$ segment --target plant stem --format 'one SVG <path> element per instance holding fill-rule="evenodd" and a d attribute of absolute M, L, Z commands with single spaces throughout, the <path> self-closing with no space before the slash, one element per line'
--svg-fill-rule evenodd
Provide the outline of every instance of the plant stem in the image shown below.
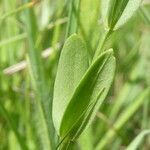
<path fill-rule="evenodd" d="M 12 38 L 7 39 L 0 42 L 0 48 L 6 45 L 11 44 L 15 42 L 17 42 L 26 38 L 27 36 L 27 34 L 25 33 L 24 33 L 17 35 L 12 37 Z"/>
<path fill-rule="evenodd" d="M 78 14 L 74 13 L 79 9 L 80 1 L 81 0 L 73 0 L 70 2 L 69 15 L 69 19 L 67 27 L 66 36 L 66 38 L 70 36 L 72 34 L 77 32 L 78 24 L 78 20 L 77 22 L 78 18 Z"/>
<path fill-rule="evenodd" d="M 19 13 L 19 12 L 32 7 L 35 5 L 35 2 L 30 2 L 26 3 L 23 5 L 5 14 L 1 17 L 0 16 L 0 21 L 1 21 L 12 15 Z"/>
<path fill-rule="evenodd" d="M 93 62 L 99 55 L 99 54 L 103 52 L 104 50 L 103 49 L 106 42 L 109 37 L 112 33 L 112 29 L 111 31 L 110 29 L 106 31 L 98 45 L 97 49 L 93 58 Z"/>

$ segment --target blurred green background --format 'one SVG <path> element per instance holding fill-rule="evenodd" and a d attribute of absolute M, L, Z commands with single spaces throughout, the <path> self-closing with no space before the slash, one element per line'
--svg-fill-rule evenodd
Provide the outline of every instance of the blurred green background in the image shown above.
<path fill-rule="evenodd" d="M 70 0 L 35 0 L 31 1 L 27 0 L 0 0 L 0 150 L 18 150 L 22 149 L 37 150 L 47 150 L 54 149 L 58 144 L 58 138 L 53 127 L 51 115 L 51 107 L 53 92 L 53 86 L 57 69 L 58 62 L 62 46 L 66 38 L 68 16 L 70 4 Z M 102 145 L 103 149 L 116 150 L 125 149 L 139 133 L 145 133 L 136 144 L 139 149 L 150 150 L 150 137 L 145 135 L 149 134 L 150 124 L 150 94 L 147 94 L 147 90 L 150 86 L 150 1 L 145 0 L 134 16 L 120 29 L 115 32 L 108 40 L 105 48 L 113 47 L 117 62 L 117 67 L 115 79 L 110 91 L 106 99 L 92 124 L 81 136 L 74 144 L 74 149 L 89 150 L 94 150 L 97 145 Z M 98 43 L 104 32 L 103 23 L 101 17 L 101 0 L 81 0 L 78 15 L 78 33 L 85 42 L 90 53 L 93 54 L 96 49 Z"/>

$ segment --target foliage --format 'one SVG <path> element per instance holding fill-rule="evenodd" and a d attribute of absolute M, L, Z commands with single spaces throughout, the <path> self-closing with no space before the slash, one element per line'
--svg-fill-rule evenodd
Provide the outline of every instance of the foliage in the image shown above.
<path fill-rule="evenodd" d="M 123 148 L 133 150 L 150 148 L 150 130 L 150 58 L 150 3 L 146 0 L 93 0 L 63 0 L 1 0 L 0 3 L 0 99 L 0 149 L 17 150 L 53 150 L 57 149 L 101 150 L 101 149 L 118 150 Z"/>

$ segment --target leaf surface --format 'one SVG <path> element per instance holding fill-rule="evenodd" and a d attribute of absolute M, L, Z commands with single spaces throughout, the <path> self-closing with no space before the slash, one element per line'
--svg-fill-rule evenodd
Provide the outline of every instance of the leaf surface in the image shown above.
<path fill-rule="evenodd" d="M 102 0 L 102 17 L 105 23 L 107 29 L 116 30 L 126 23 L 134 14 L 139 7 L 142 1 L 143 0 Z"/>
<path fill-rule="evenodd" d="M 83 77 L 80 83 L 76 89 L 64 114 L 63 119 L 61 123 L 60 134 L 61 137 L 65 137 L 68 131 L 70 131 L 67 138 L 72 139 L 76 136 L 80 136 L 79 135 L 87 125 L 89 121 L 93 119 L 101 104 L 105 98 L 111 85 L 114 76 L 115 68 L 115 59 L 113 55 L 113 51 L 112 50 L 108 50 L 108 51 L 104 53 L 96 59 L 96 60 L 89 68 Z M 79 120 L 75 125 L 73 124 L 78 120 Z M 85 110 L 88 110 L 83 114 L 85 115 L 82 115 Z M 86 108 L 90 107 L 90 109 Z M 81 131 L 78 130 L 81 129 Z"/>
<path fill-rule="evenodd" d="M 63 115 L 68 104 L 74 92 L 76 87 L 81 79 L 83 75 L 86 71 L 88 67 L 88 56 L 85 44 L 82 41 L 75 33 L 74 35 L 70 36 L 65 43 L 63 48 L 61 54 L 59 62 L 57 74 L 54 87 L 53 109 L 53 119 L 56 130 L 59 132 L 60 125 Z"/>

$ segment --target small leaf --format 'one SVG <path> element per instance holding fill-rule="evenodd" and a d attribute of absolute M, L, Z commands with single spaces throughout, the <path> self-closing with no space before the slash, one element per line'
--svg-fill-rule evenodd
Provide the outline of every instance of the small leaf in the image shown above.
<path fill-rule="evenodd" d="M 70 132 L 67 138 L 70 139 L 74 139 L 75 136 L 79 136 L 85 127 L 86 127 L 89 120 L 93 119 L 101 104 L 105 98 L 111 85 L 114 76 L 115 66 L 115 60 L 113 56 L 113 52 L 112 50 L 108 50 L 108 51 L 104 53 L 96 59 L 96 60 L 89 68 L 83 77 L 80 83 L 77 87 L 72 97 L 68 106 L 67 107 L 62 120 L 60 130 L 60 135 L 62 138 L 66 136 L 69 130 Z M 76 120 L 80 120 L 75 125 L 74 124 Z M 81 118 L 80 117 L 83 113 L 86 110 L 87 110 Z M 86 109 L 91 105 L 91 109 Z M 81 128 L 81 131 L 78 130 Z"/>
<path fill-rule="evenodd" d="M 83 75 L 86 71 L 88 67 L 88 56 L 85 44 L 82 41 L 78 36 L 74 34 L 75 35 L 70 36 L 65 43 L 63 48 L 61 54 L 59 62 L 57 74 L 54 87 L 54 91 L 53 108 L 53 119 L 55 127 L 58 133 L 59 133 L 60 124 L 64 113 L 71 98 L 74 92 L 76 87 L 81 79 Z"/>
<path fill-rule="evenodd" d="M 102 0 L 102 15 L 103 19 L 106 24 L 106 28 L 108 28 L 110 30 L 115 30 L 119 28 L 128 21 L 139 7 L 142 1 L 143 0 Z"/>

